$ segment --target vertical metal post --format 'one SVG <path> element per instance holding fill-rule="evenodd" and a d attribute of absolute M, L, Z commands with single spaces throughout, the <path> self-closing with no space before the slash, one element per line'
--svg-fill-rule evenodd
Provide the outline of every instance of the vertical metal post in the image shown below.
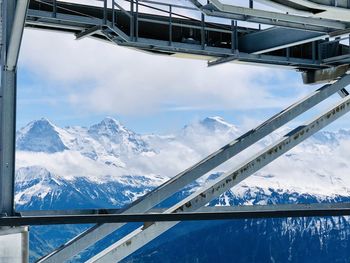
<path fill-rule="evenodd" d="M 138 18 L 139 12 L 139 5 L 138 0 L 135 0 L 136 6 L 135 21 L 135 38 L 136 42 L 138 40 L 139 30 L 139 22 Z"/>
<path fill-rule="evenodd" d="M 0 112 L 0 212 L 4 215 L 14 215 L 14 188 L 15 144 L 16 104 L 16 67 L 9 69 L 7 66 L 7 57 L 14 19 L 15 10 L 17 1 L 11 0 L 3 0 L 2 11 L 2 32 L 1 69 L 0 105 L 1 114 Z"/>
<path fill-rule="evenodd" d="M 131 15 L 130 22 L 130 38 L 132 42 L 134 39 L 134 0 L 131 0 L 130 3 L 130 11 Z"/>
<path fill-rule="evenodd" d="M 172 5 L 169 5 L 169 46 L 173 45 L 172 44 Z"/>
<path fill-rule="evenodd" d="M 205 48 L 205 16 L 202 12 L 201 17 L 201 44 L 203 51 Z"/>
<path fill-rule="evenodd" d="M 104 0 L 103 15 L 103 24 L 106 25 L 107 23 L 107 0 Z"/>
<path fill-rule="evenodd" d="M 237 51 L 238 49 L 238 40 L 237 21 L 233 20 L 231 20 L 231 32 L 232 30 L 231 45 L 232 51 L 233 53 Z"/>
<path fill-rule="evenodd" d="M 114 28 L 116 23 L 115 18 L 116 20 L 115 13 L 115 0 L 112 0 L 112 27 Z"/>
<path fill-rule="evenodd" d="M 57 14 L 57 0 L 53 0 L 53 16 L 52 14 L 53 18 L 56 18 Z"/>
<path fill-rule="evenodd" d="M 312 43 L 312 58 L 314 64 L 316 61 L 316 43 L 314 40 Z"/>
<path fill-rule="evenodd" d="M 317 41 L 318 47 L 317 46 L 318 50 L 318 58 L 320 64 L 322 60 L 322 52 L 321 47 L 322 43 L 319 41 Z"/>
<path fill-rule="evenodd" d="M 236 48 L 236 21 L 232 20 L 231 21 L 231 48 L 233 53 L 235 52 Z"/>
<path fill-rule="evenodd" d="M 21 244 L 22 254 L 22 261 L 23 263 L 27 263 L 29 260 L 29 228 L 27 227 L 23 227 L 21 236 L 21 240 L 22 246 Z"/>
<path fill-rule="evenodd" d="M 0 227 L 0 262 L 11 262 L 29 263 L 29 232 L 28 227 Z"/>

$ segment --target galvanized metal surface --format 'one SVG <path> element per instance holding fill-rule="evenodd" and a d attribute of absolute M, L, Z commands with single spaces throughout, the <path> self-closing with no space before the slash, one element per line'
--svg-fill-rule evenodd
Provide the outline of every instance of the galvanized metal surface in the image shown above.
<path fill-rule="evenodd" d="M 220 0 L 209 0 L 216 8 L 225 13 L 233 15 L 243 15 L 247 17 L 253 17 L 265 19 L 275 20 L 304 25 L 304 30 L 308 28 L 305 25 L 322 26 L 326 28 L 333 28 L 342 29 L 346 28 L 345 24 L 340 22 L 329 20 L 324 19 L 324 20 L 317 19 L 310 17 L 296 16 L 288 14 L 281 13 L 262 10 L 255 10 L 255 9 L 238 6 L 231 5 L 222 3 Z M 217 13 L 214 10 L 213 13 Z"/>
<path fill-rule="evenodd" d="M 317 46 L 319 38 L 323 42 L 327 35 L 337 36 L 347 34 L 350 23 L 331 20 L 277 13 L 277 16 L 287 17 L 294 21 L 290 22 L 280 19 L 276 19 L 276 14 L 253 8 L 242 8 L 251 15 L 239 14 L 231 8 L 243 9 L 240 7 L 230 7 L 230 12 L 220 11 L 211 5 L 203 5 L 195 0 L 190 1 L 195 4 L 193 8 L 154 1 L 138 1 L 128 9 L 122 8 L 123 0 L 113 0 L 112 8 L 108 7 L 105 11 L 102 7 L 87 7 L 83 5 L 65 3 L 57 1 L 53 2 L 49 0 L 31 0 L 30 8 L 27 17 L 26 26 L 31 27 L 72 32 L 78 35 L 89 35 L 96 38 L 102 38 L 99 30 L 95 31 L 90 29 L 105 24 L 109 29 L 103 30 L 106 40 L 111 41 L 119 45 L 165 54 L 174 55 L 190 54 L 200 57 L 207 56 L 207 60 L 229 57 L 228 61 L 233 61 L 253 64 L 272 65 L 306 70 L 321 69 L 333 66 L 334 62 L 329 65 L 323 61 L 313 58 L 308 50 L 311 42 Z M 232 19 L 236 25 L 239 20 L 265 24 L 272 24 L 280 27 L 265 30 L 233 26 L 229 28 L 226 23 L 221 24 L 207 23 L 207 15 L 226 19 L 230 24 Z M 195 12 L 195 10 L 202 12 L 201 19 L 197 20 L 187 17 L 173 11 L 175 7 L 181 10 Z M 139 6 L 146 6 L 157 11 L 162 10 L 163 16 L 139 13 Z M 217 43 L 208 43 L 209 39 L 219 32 L 227 34 L 224 38 L 216 35 Z M 301 57 L 287 51 L 289 47 L 298 47 L 299 51 L 303 53 Z M 121 27 L 117 19 L 123 15 L 129 19 Z M 198 31 L 195 38 L 188 36 L 187 29 L 193 32 Z M 183 28 L 183 35 L 175 37 L 179 28 Z M 154 24 L 148 28 L 150 35 L 145 34 L 145 26 Z M 42 7 L 48 6 L 48 8 L 40 8 L 36 3 L 40 3 Z M 56 2 L 57 9 L 50 8 Z M 155 37 L 158 33 L 163 36 L 159 38 Z M 165 40 L 164 35 L 169 35 Z M 106 17 L 100 17 L 102 13 Z M 231 47 L 227 44 L 231 41 Z M 164 8 L 159 10 L 158 6 Z"/>
<path fill-rule="evenodd" d="M 0 226 L 0 263 L 29 263 L 29 234 L 28 227 L 16 227 L 9 229 L 2 229 Z"/>
<path fill-rule="evenodd" d="M 16 119 L 16 69 L 12 63 L 9 68 L 7 63 L 10 55 L 15 54 L 16 51 L 9 53 L 9 50 L 16 47 L 9 47 L 10 39 L 12 38 L 15 16 L 16 1 L 10 0 L 4 0 L 2 7 L 3 26 L 2 31 L 1 75 L 0 100 L 0 185 L 0 213 L 7 215 L 14 215 L 14 190 L 15 142 L 15 135 L 16 131 L 15 127 Z M 16 27 L 14 31 L 18 32 L 22 30 L 21 29 Z M 11 59 L 10 62 L 14 62 Z"/>
<path fill-rule="evenodd" d="M 346 64 L 341 66 L 318 70 L 310 71 L 302 73 L 302 76 L 304 84 L 316 84 L 328 82 L 331 80 L 337 79 L 338 78 L 349 70 L 349 65 Z"/>
<path fill-rule="evenodd" d="M 285 205 L 261 205 L 220 207 L 203 207 L 194 212 L 185 212 L 173 213 L 155 212 L 149 213 L 111 214 L 60 214 L 38 215 L 24 216 L 0 217 L 0 236 L 1 234 L 1 226 L 22 226 L 33 225 L 90 224 L 142 222 L 155 222 L 188 221 L 213 220 L 241 219 L 258 218 L 302 217 L 329 216 L 341 216 L 350 215 L 350 203 L 336 203 L 334 204 L 311 204 L 305 205 L 301 204 Z"/>
<path fill-rule="evenodd" d="M 15 215 L 14 208 L 14 186 L 15 164 L 16 104 L 17 74 L 17 63 L 24 26 L 28 1 L 24 0 L 3 0 L 0 2 L 1 16 L 1 38 L 0 69 L 1 73 L 0 96 L 0 215 L 11 216 Z M 0 261 L 5 262 L 15 262 L 26 263 L 29 259 L 29 243 L 28 228 L 5 228 L 0 229 L 0 235 L 2 242 L 2 252 L 0 256 Z M 16 235 L 17 244 L 11 244 L 14 235 Z"/>
<path fill-rule="evenodd" d="M 29 0 L 21 0 L 17 2 L 14 17 L 14 18 L 11 30 L 11 35 L 8 44 L 8 49 L 6 59 L 6 64 L 7 70 L 12 71 L 16 69 L 18 59 L 23 33 L 26 17 L 26 15 L 29 3 Z"/>

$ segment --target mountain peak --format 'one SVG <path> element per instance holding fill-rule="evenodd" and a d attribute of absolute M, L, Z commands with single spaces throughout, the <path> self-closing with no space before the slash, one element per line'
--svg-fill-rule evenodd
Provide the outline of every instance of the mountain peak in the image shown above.
<path fill-rule="evenodd" d="M 56 126 L 46 118 L 44 117 L 41 118 L 37 120 L 35 120 L 29 123 L 25 128 L 27 127 L 28 128 L 32 128 L 34 126 L 50 126 L 54 128 Z"/>
<path fill-rule="evenodd" d="M 105 149 L 110 153 L 113 153 L 114 155 L 118 155 L 122 152 L 147 152 L 151 151 L 146 143 L 141 136 L 130 130 L 123 125 L 117 120 L 110 117 L 106 117 L 100 122 L 96 124 L 91 126 L 88 130 L 89 135 L 102 144 Z"/>
<path fill-rule="evenodd" d="M 16 143 L 17 149 L 25 151 L 43 152 L 50 153 L 59 152 L 63 151 L 67 148 L 62 141 L 59 135 L 58 128 L 46 118 L 42 118 L 31 122 L 19 131 L 17 135 Z"/>
<path fill-rule="evenodd" d="M 103 123 L 108 124 L 121 126 L 120 122 L 114 118 L 112 117 L 106 116 L 108 117 L 106 117 L 100 122 Z"/>
<path fill-rule="evenodd" d="M 214 116 L 210 117 L 207 117 L 199 122 L 200 124 L 201 125 L 209 130 L 214 130 L 212 131 L 221 130 L 232 130 L 237 131 L 237 128 L 233 125 L 225 121 L 222 117 L 218 116 Z"/>
<path fill-rule="evenodd" d="M 97 124 L 91 126 L 88 131 L 90 134 L 94 134 L 100 136 L 102 135 L 107 136 L 114 136 L 118 134 L 127 134 L 132 133 L 126 128 L 117 120 L 111 117 L 107 117 Z"/>

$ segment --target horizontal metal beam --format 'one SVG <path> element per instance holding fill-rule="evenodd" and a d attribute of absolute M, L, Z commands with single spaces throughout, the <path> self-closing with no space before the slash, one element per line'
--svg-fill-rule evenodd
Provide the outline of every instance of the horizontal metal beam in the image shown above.
<path fill-rule="evenodd" d="M 349 69 L 349 65 L 345 64 L 337 67 L 333 67 L 325 69 L 314 70 L 310 70 L 302 73 L 302 77 L 304 85 L 305 84 L 318 84 L 332 81 L 342 75 L 346 73 Z"/>
<path fill-rule="evenodd" d="M 227 48 L 207 47 L 203 50 L 200 45 L 179 43 L 173 42 L 171 47 L 168 42 L 142 38 L 138 38 L 138 42 L 122 42 L 115 38 L 115 43 L 121 46 L 131 47 L 151 51 L 162 51 L 177 54 L 184 54 L 197 55 L 201 57 L 206 56 L 209 58 L 218 57 L 225 59 L 227 58 L 231 61 L 236 60 L 245 63 L 267 65 L 277 65 L 283 67 L 307 69 L 318 69 L 327 67 L 327 64 L 321 64 L 316 60 L 282 56 L 278 56 L 263 54 L 250 54 L 242 52 L 232 53 L 232 49 Z M 211 62 L 208 64 L 211 66 Z"/>
<path fill-rule="evenodd" d="M 280 49 L 303 44 L 318 40 L 324 38 L 327 34 L 287 28 L 274 27 L 247 34 L 239 38 L 239 46 L 241 51 L 248 53 L 260 54 L 269 52 Z"/>
<path fill-rule="evenodd" d="M 140 222 L 155 222 L 188 221 L 217 220 L 238 219 L 261 218 L 274 218 L 297 217 L 309 217 L 340 216 L 350 215 L 350 203 L 336 204 L 316 204 L 276 205 L 257 206 L 255 205 L 250 206 L 214 207 L 206 207 L 197 212 L 175 213 L 151 213 L 143 214 L 139 213 L 131 214 L 100 214 L 96 215 L 92 214 L 70 215 L 56 215 L 34 216 L 22 216 L 4 217 L 0 218 L 0 226 L 14 226 L 68 224 L 90 224 Z"/>
<path fill-rule="evenodd" d="M 87 215 L 114 214 L 118 214 L 122 212 L 122 209 L 75 209 L 73 210 L 36 210 L 16 211 L 16 212 L 20 217 L 35 216 L 48 216 L 61 215 L 59 216 L 66 215 Z M 153 211 L 157 213 L 157 210 Z M 158 212 L 160 211 L 159 209 Z"/>
<path fill-rule="evenodd" d="M 219 65 L 225 63 L 238 61 L 253 64 L 258 64 L 276 66 L 287 67 L 301 69 L 306 69 L 310 70 L 315 69 L 322 69 L 327 67 L 327 64 L 319 64 L 316 60 L 308 59 L 304 59 L 289 57 L 283 57 L 264 54 L 250 54 L 242 52 L 234 51 L 236 52 L 218 58 L 213 60 L 208 61 L 208 67 Z"/>
<path fill-rule="evenodd" d="M 346 75 L 334 84 L 330 85 L 326 85 L 318 89 L 306 97 L 271 118 L 254 129 L 249 131 L 199 162 L 171 179 L 167 182 L 133 203 L 124 211 L 130 213 L 137 212 L 135 213 L 145 212 L 152 208 L 182 188 L 231 158 L 243 150 L 252 145 L 272 132 L 319 103 L 343 88 L 350 84 L 350 75 Z M 120 228 L 123 224 L 103 224 L 94 226 L 75 238 L 49 255 L 43 258 L 41 262 L 53 262 L 57 259 L 62 258 L 66 259 L 71 257 L 108 235 Z"/>
<path fill-rule="evenodd" d="M 345 114 L 350 110 L 350 98 L 346 97 L 330 109 L 323 114 L 310 121 L 296 128 L 287 134 L 277 142 L 267 147 L 260 152 L 230 171 L 224 174 L 189 196 L 163 213 L 174 213 L 193 212 L 219 196 L 273 161 L 315 133 Z M 178 223 L 179 222 L 166 222 L 164 223 L 155 223 L 139 228 L 134 231 L 92 258 L 87 262 L 109 262 L 121 260 L 145 245 Z"/>

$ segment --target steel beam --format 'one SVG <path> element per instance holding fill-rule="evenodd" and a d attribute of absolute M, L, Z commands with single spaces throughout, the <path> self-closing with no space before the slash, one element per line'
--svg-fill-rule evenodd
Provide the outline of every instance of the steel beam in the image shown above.
<path fill-rule="evenodd" d="M 267 147 L 260 152 L 230 171 L 224 174 L 212 182 L 208 183 L 205 187 L 197 191 L 164 212 L 167 213 L 182 213 L 195 211 L 209 202 L 213 199 L 216 198 L 254 173 L 267 165 L 312 135 L 345 114 L 350 110 L 350 98 L 346 97 L 330 109 L 323 114 L 291 131 L 278 141 L 270 146 Z M 148 223 L 132 232 L 117 242 L 101 252 L 86 262 L 114 262 L 119 261 L 131 254 L 151 241 L 178 223 L 179 222 L 165 222 L 159 223 Z"/>
<path fill-rule="evenodd" d="M 344 75 L 340 80 L 330 85 L 326 85 L 318 89 L 309 95 L 271 118 L 254 129 L 249 131 L 199 162 L 188 169 L 177 175 L 161 186 L 137 200 L 124 210 L 125 213 L 135 213 L 146 212 L 182 188 L 231 158 L 243 150 L 252 145 L 272 132 L 313 107 L 319 103 L 340 90 L 350 84 L 350 75 Z M 112 233 L 124 224 L 103 224 L 97 225 L 79 235 L 64 245 L 43 258 L 38 262 L 56 262 L 60 259 L 64 260 L 70 258 L 95 243 L 99 240 Z"/>
<path fill-rule="evenodd" d="M 12 26 L 10 39 L 8 45 L 8 50 L 6 58 L 7 71 L 8 70 L 12 71 L 16 69 L 20 49 L 23 33 L 26 17 L 26 15 L 29 3 L 29 0 L 17 0 L 16 3 L 16 8 Z"/>
<path fill-rule="evenodd" d="M 25 1 L 19 4 L 16 12 L 16 3 L 22 1 L 7 0 L 3 0 L 1 7 L 2 16 L 1 21 L 2 30 L 1 41 L 1 77 L 0 100 L 0 181 L 0 214 L 10 215 L 14 215 L 14 177 L 15 155 L 15 135 L 16 131 L 15 127 L 16 101 L 16 66 L 19 50 L 20 42 L 23 30 L 22 18 L 17 16 L 23 16 L 23 6 L 26 6 Z"/>
<path fill-rule="evenodd" d="M 349 69 L 349 65 L 345 64 L 337 67 L 333 67 L 325 69 L 315 70 L 310 70 L 302 73 L 302 77 L 304 85 L 305 84 L 316 84 L 328 82 L 338 78 L 340 76 L 346 73 Z"/>
<path fill-rule="evenodd" d="M 240 52 L 233 53 L 231 48 L 206 47 L 204 51 L 200 45 L 172 42 L 172 46 L 168 46 L 168 41 L 162 41 L 140 38 L 139 37 L 138 42 L 122 42 L 117 39 L 112 39 L 118 46 L 132 47 L 148 51 L 153 51 L 160 52 L 158 51 L 168 52 L 176 54 L 180 53 L 183 54 L 197 55 L 201 57 L 205 56 L 209 59 L 220 57 L 219 60 L 227 58 L 228 61 L 236 60 L 243 63 L 252 64 L 268 65 L 302 69 L 318 69 L 327 67 L 327 64 L 321 64 L 317 61 L 309 59 L 270 55 L 266 54 L 251 54 Z M 211 66 L 212 62 L 208 65 Z"/>
<path fill-rule="evenodd" d="M 261 205 L 239 206 L 228 206 L 202 207 L 195 212 L 175 213 L 153 213 L 115 214 L 73 214 L 69 215 L 65 214 L 54 214 L 42 215 L 20 216 L 6 217 L 0 218 L 0 236 L 1 234 L 1 226 L 14 226 L 68 224 L 91 224 L 114 223 L 145 222 L 199 221 L 206 220 L 248 219 L 251 218 L 279 218 L 292 217 L 343 216 L 350 215 L 350 203 L 335 203 L 329 204 L 326 203 L 322 204 L 310 204 L 276 205 Z"/>
<path fill-rule="evenodd" d="M 224 5 L 217 1 L 211 4 L 203 5 L 197 0 L 189 0 L 196 8 L 204 13 L 209 16 L 214 16 L 231 19 L 250 22 L 256 23 L 276 26 L 281 27 L 299 29 L 306 30 L 318 32 L 329 32 L 330 28 L 327 26 L 322 26 L 319 24 L 315 25 L 315 20 L 309 24 L 304 24 L 300 22 L 300 17 L 309 17 L 311 13 L 303 12 L 299 12 L 298 16 L 291 14 L 286 15 L 282 13 L 272 12 L 264 10 L 258 10 L 253 7 L 248 8 L 235 6 L 233 7 L 239 8 L 231 12 L 226 12 L 226 7 L 231 5 Z M 282 14 L 284 18 L 288 16 L 288 19 L 281 20 L 277 19 L 276 14 L 278 15 Z M 247 15 L 246 11 L 247 12 L 252 15 Z M 249 8 L 252 12 L 248 11 Z"/>
<path fill-rule="evenodd" d="M 272 20 L 283 21 L 289 23 L 294 23 L 304 25 L 310 25 L 320 27 L 320 26 L 331 29 L 343 29 L 347 28 L 346 23 L 338 22 L 334 20 L 321 19 L 317 18 L 307 17 L 281 13 L 263 10 L 260 10 L 243 7 L 226 4 L 221 3 L 221 1 L 217 0 L 210 0 L 211 3 L 219 10 L 224 13 L 235 15 L 242 15 L 248 17 L 253 17 Z M 216 14 L 215 10 L 213 10 L 212 14 Z M 306 29 L 306 26 L 303 28 Z"/>
<path fill-rule="evenodd" d="M 29 234 L 28 227 L 24 227 L 4 228 L 0 227 L 0 262 L 5 263 L 19 263 L 17 262 L 25 263 L 29 263 Z"/>
<path fill-rule="evenodd" d="M 0 227 L 0 236 L 7 235 L 17 234 L 18 232 L 22 232 L 27 230 L 27 227 L 11 227 L 5 226 L 7 227 Z"/>
<path fill-rule="evenodd" d="M 239 40 L 240 51 L 248 53 L 259 54 L 265 53 L 288 47 L 299 45 L 322 39 L 328 35 L 326 34 L 317 32 L 313 32 L 301 30 L 284 28 L 277 27 L 273 27 L 267 29 L 244 35 Z"/>
<path fill-rule="evenodd" d="M 79 40 L 97 33 L 101 32 L 102 28 L 102 26 L 101 25 L 97 25 L 82 31 L 76 34 L 75 33 L 76 39 L 77 40 Z"/>
<path fill-rule="evenodd" d="M 238 61 L 251 64 L 276 65 L 283 67 L 295 68 L 304 70 L 309 69 L 320 69 L 325 68 L 327 63 L 321 64 L 321 61 L 305 58 L 298 58 L 282 56 L 261 55 L 249 54 L 252 51 L 263 52 L 292 45 L 289 41 L 282 40 L 287 35 L 290 41 L 293 32 L 294 32 L 296 44 L 318 39 L 320 35 L 324 35 L 325 33 L 308 32 L 303 26 L 303 30 L 295 31 L 284 31 L 283 37 L 276 37 L 277 44 L 273 46 L 266 39 L 270 38 L 265 36 L 263 41 L 257 41 L 259 34 L 250 36 L 255 44 L 260 47 L 251 51 L 251 44 L 246 49 L 242 43 L 241 47 L 241 51 L 238 58 L 233 58 Z M 169 45 L 169 41 L 139 37 L 137 42 L 133 41 L 122 31 L 117 27 L 108 22 L 108 30 L 103 30 L 106 40 L 111 41 L 118 45 L 154 52 L 162 52 L 173 55 L 180 54 L 198 55 L 200 59 L 207 55 L 208 60 L 217 57 L 232 56 L 232 49 L 212 46 L 207 46 L 204 50 L 202 45 L 177 42 L 172 41 L 172 45 Z M 78 34 L 82 32 L 89 33 L 87 30 L 97 25 L 101 25 L 102 20 L 91 16 L 87 17 L 76 14 L 57 13 L 55 17 L 51 16 L 53 12 L 33 9 L 28 10 L 27 25 L 42 28 L 46 28 L 52 30 L 61 30 L 71 32 Z M 211 25 L 207 25 L 204 29 L 206 31 L 213 31 L 219 33 L 221 32 L 229 34 L 232 32 L 224 24 L 221 29 L 218 24 Z M 150 23 L 153 21 L 155 24 L 160 23 L 167 25 L 170 21 L 162 21 L 160 16 L 143 18 L 140 13 L 139 21 Z M 177 23 L 174 20 L 172 24 L 174 27 L 179 26 L 188 28 L 199 29 L 199 25 L 195 24 L 191 21 L 183 20 L 182 23 Z M 243 42 L 248 42 L 244 40 L 249 38 L 247 34 L 242 34 L 241 38 Z M 250 32 L 251 30 L 240 27 L 239 30 L 243 32 Z M 93 13 L 99 11 L 99 7 L 92 7 Z M 274 30 L 265 32 L 270 36 Z M 98 35 L 97 39 L 101 39 L 103 35 Z M 75 9 L 80 5 L 73 5 Z M 305 31 L 299 35 L 298 31 Z M 284 30 L 280 28 L 275 31 Z"/>
<path fill-rule="evenodd" d="M 276 7 L 279 9 L 292 12 L 311 16 L 316 17 L 330 19 L 336 19 L 340 21 L 344 21 L 348 22 L 350 21 L 349 16 L 350 12 L 349 11 L 349 4 L 348 0 L 282 0 L 284 1 L 278 0 L 257 0 Z"/>

